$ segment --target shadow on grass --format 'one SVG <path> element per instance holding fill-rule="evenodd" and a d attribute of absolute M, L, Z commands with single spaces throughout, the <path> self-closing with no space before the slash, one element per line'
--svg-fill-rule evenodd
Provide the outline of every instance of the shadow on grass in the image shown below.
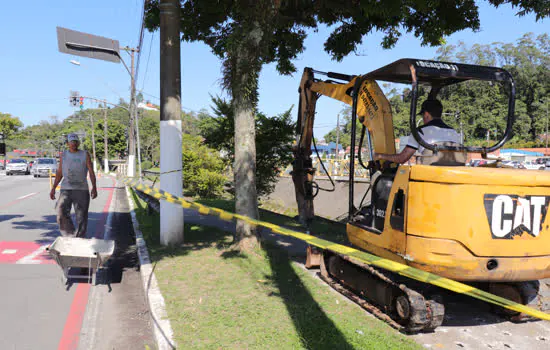
<path fill-rule="evenodd" d="M 221 250 L 229 248 L 233 240 L 233 235 L 213 227 L 199 226 L 193 223 L 184 224 L 184 237 L 185 245 L 178 247 L 166 247 L 160 245 L 160 215 L 155 212 L 149 212 L 144 204 L 139 199 L 135 192 L 131 190 L 131 195 L 136 205 L 134 210 L 138 219 L 141 231 L 146 241 L 152 262 L 158 261 L 170 257 L 186 255 L 191 252 L 214 246 Z"/>
<path fill-rule="evenodd" d="M 330 320 L 313 297 L 294 270 L 288 256 L 285 252 L 269 243 L 265 243 L 265 250 L 267 254 L 272 271 L 271 281 L 277 288 L 298 333 L 300 337 L 303 347 L 307 349 L 353 349 L 344 336 L 338 329 L 332 320 Z"/>
<path fill-rule="evenodd" d="M 353 347 L 319 305 L 293 269 L 291 260 L 286 251 L 279 248 L 273 242 L 265 241 L 263 243 L 272 273 L 268 278 L 277 291 L 275 295 L 282 299 L 302 342 L 303 347 L 309 349 L 353 349 Z M 147 225 L 147 239 L 152 261 L 159 261 L 170 256 L 182 256 L 194 251 L 213 246 L 221 250 L 221 257 L 225 259 L 247 259 L 247 255 L 235 250 L 229 249 L 233 241 L 233 234 L 218 229 L 188 224 L 185 225 L 185 244 L 180 247 L 160 247 L 158 240 L 158 214 L 156 213 L 147 217 L 147 211 L 141 202 L 135 210 L 143 229 L 142 221 Z M 263 218 L 268 221 L 286 227 L 293 219 L 289 217 L 271 212 L 263 211 Z M 230 211 L 234 211 L 234 205 L 231 201 L 219 200 L 200 200 L 203 204 Z M 211 220 L 220 220 L 213 216 Z"/>

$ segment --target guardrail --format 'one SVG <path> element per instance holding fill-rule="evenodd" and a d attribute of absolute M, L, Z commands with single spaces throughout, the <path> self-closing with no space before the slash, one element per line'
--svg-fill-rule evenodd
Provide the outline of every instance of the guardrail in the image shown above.
<path fill-rule="evenodd" d="M 507 309 L 526 314 L 539 319 L 550 320 L 550 314 L 523 305 L 459 282 L 403 264 L 387 259 L 350 247 L 338 244 L 307 234 L 295 231 L 270 223 L 254 219 L 241 215 L 210 207 L 194 202 L 190 202 L 182 198 L 158 189 L 146 186 L 136 180 L 122 178 L 125 184 L 154 198 L 179 205 L 183 208 L 196 210 L 201 214 L 215 216 L 224 221 L 242 220 L 251 225 L 268 228 L 274 233 L 293 237 L 313 246 L 340 254 L 358 262 L 376 266 L 381 268 L 418 281 L 431 284 L 457 293 L 466 295 Z"/>

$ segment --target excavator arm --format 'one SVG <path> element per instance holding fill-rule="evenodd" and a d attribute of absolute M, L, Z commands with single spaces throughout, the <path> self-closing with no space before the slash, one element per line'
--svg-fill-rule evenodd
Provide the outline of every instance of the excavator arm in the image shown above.
<path fill-rule="evenodd" d="M 299 101 L 297 127 L 297 138 L 293 148 L 294 159 L 293 164 L 292 178 L 294 183 L 300 223 L 308 227 L 314 217 L 314 207 L 313 203 L 314 191 L 314 176 L 315 170 L 312 163 L 311 150 L 317 101 L 320 96 L 326 96 L 340 101 L 352 106 L 353 114 L 368 130 L 372 143 L 372 151 L 391 154 L 396 153 L 391 108 L 388 101 L 376 81 L 368 80 L 360 76 L 353 76 L 337 73 L 330 73 L 317 72 L 310 68 L 305 68 L 299 87 Z M 322 81 L 315 79 L 314 73 L 326 74 L 329 78 L 343 80 L 345 83 L 338 83 L 330 80 Z"/>

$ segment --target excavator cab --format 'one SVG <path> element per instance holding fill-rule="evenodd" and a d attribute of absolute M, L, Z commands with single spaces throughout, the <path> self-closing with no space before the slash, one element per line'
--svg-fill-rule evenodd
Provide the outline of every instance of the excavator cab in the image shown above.
<path fill-rule="evenodd" d="M 493 293 L 524 304 L 548 307 L 550 303 L 550 288 L 545 279 L 550 277 L 550 231 L 546 216 L 550 199 L 550 177 L 530 170 L 466 167 L 467 153 L 481 153 L 483 157 L 501 147 L 511 138 L 514 119 L 515 86 L 511 75 L 502 68 L 415 59 L 401 59 L 364 75 L 350 75 L 305 69 L 300 85 L 300 95 L 292 177 L 294 181 L 300 221 L 307 226 L 314 217 L 314 171 L 312 167 L 311 150 L 316 101 L 320 96 L 327 96 L 352 106 L 347 236 L 352 245 L 375 255 L 456 280 L 480 283 Z M 427 143 L 417 128 L 417 107 L 420 84 L 429 88 L 429 98 L 436 98 L 445 87 L 473 80 L 503 84 L 508 102 L 505 130 L 499 140 L 487 147 L 467 146 L 456 142 Z M 346 282 L 348 287 L 372 302 L 411 331 L 430 330 L 442 323 L 444 310 L 441 304 L 423 295 L 424 286 L 416 286 L 413 294 L 406 292 L 398 286 L 409 283 L 382 271 L 373 271 L 372 267 L 358 267 L 336 252 L 324 251 L 319 259 L 311 257 L 314 251 L 308 248 L 308 262 L 319 260 L 324 277 Z M 373 162 L 373 153 L 396 154 L 391 105 L 378 85 L 379 81 L 411 85 L 410 134 L 423 149 L 413 165 Z M 359 202 L 354 189 L 355 159 L 361 166 L 369 169 L 371 176 L 370 203 Z M 362 130 L 359 147 L 356 147 L 356 130 L 361 125 Z M 363 144 L 371 154 L 367 162 L 362 159 Z M 524 319 L 524 315 L 510 314 L 516 320 Z M 315 74 L 327 76 L 327 80 L 315 79 Z"/>

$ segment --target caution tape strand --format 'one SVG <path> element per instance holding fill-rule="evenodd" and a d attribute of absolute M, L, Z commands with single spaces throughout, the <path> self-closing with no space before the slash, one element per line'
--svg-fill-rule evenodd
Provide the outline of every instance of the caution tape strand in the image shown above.
<path fill-rule="evenodd" d="M 270 223 L 254 219 L 217 208 L 213 208 L 175 196 L 162 190 L 145 186 L 137 181 L 124 178 L 123 183 L 148 194 L 156 198 L 180 205 L 184 208 L 196 210 L 205 215 L 213 215 L 225 221 L 231 221 L 235 219 L 244 221 L 251 225 L 265 227 L 275 233 L 296 238 L 316 247 L 350 257 L 359 262 L 375 266 L 424 283 L 428 283 L 454 292 L 466 295 L 508 309 L 519 312 L 541 319 L 550 321 L 550 314 L 546 313 L 481 290 L 463 283 L 433 274 L 395 261 L 379 257 L 375 255 L 313 236 L 308 234 L 295 231 Z"/>

